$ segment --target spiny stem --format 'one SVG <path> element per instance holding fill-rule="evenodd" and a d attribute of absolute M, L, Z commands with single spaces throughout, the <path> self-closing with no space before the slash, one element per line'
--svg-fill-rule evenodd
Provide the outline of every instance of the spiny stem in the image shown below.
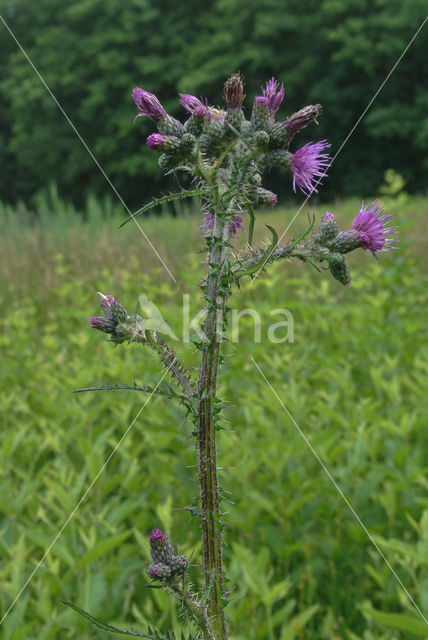
<path fill-rule="evenodd" d="M 171 586 L 170 588 L 180 603 L 182 607 L 190 617 L 196 624 L 203 635 L 204 640 L 216 640 L 212 630 L 210 621 L 206 613 L 192 593 L 188 585 L 182 583 L 181 585 L 175 586 Z"/>
<path fill-rule="evenodd" d="M 223 303 L 218 303 L 220 278 L 225 259 L 225 241 L 227 237 L 228 222 L 221 219 L 215 214 L 212 237 L 213 241 L 209 254 L 210 271 L 207 280 L 207 293 L 208 310 L 204 328 L 206 341 L 203 347 L 199 384 L 199 461 L 201 504 L 201 522 L 203 538 L 204 566 L 206 589 L 211 589 L 208 601 L 208 609 L 212 622 L 216 640 L 223 640 L 227 638 L 222 600 L 223 596 L 223 581 L 221 539 L 219 523 L 219 507 L 216 452 L 216 420 L 213 407 L 216 395 L 217 377 L 220 349 L 218 326 L 218 311 L 223 307 Z"/>

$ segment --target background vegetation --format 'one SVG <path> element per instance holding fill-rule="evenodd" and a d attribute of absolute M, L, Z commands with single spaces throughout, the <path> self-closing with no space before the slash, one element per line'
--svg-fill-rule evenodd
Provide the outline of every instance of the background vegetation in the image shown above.
<path fill-rule="evenodd" d="M 225 79 L 239 69 L 245 76 L 249 105 L 262 84 L 273 75 L 285 83 L 286 98 L 280 112 L 284 118 L 305 104 L 322 103 L 324 110 L 318 126 L 309 128 L 292 146 L 327 137 L 335 153 L 426 16 L 425 0 L 267 0 L 216 0 L 212 2 L 164 0 L 37 0 L 0 0 L 0 11 L 57 98 L 130 207 L 167 186 L 150 154 L 143 152 L 146 135 L 152 131 L 151 124 L 140 119 L 133 130 L 131 124 L 136 111 L 130 93 L 136 85 L 156 93 L 172 115 L 184 115 L 177 98 L 178 91 L 208 96 L 214 104 L 222 104 L 221 87 Z M 58 183 L 62 196 L 82 205 L 89 190 L 102 196 L 107 188 L 104 179 L 3 25 L 0 30 L 0 131 L 0 198 L 13 202 L 21 198 L 28 200 L 51 180 Z M 351 139 L 335 163 L 322 197 L 376 192 L 386 168 L 392 167 L 407 180 L 409 192 L 426 190 L 428 129 L 427 40 L 426 28 L 418 36 Z M 289 193 L 289 183 L 273 171 L 270 186 L 284 196 Z"/>
<path fill-rule="evenodd" d="M 425 625 L 250 361 L 254 357 L 422 609 L 428 609 L 427 402 L 427 261 L 423 240 L 428 204 L 426 199 L 394 198 L 402 238 L 401 249 L 376 261 L 363 251 L 352 257 L 353 285 L 345 288 L 323 273 L 309 272 L 300 265 L 278 265 L 268 278 L 245 284 L 236 305 L 256 308 L 262 316 L 262 344 L 254 344 L 252 319 L 241 320 L 241 338 L 222 373 L 223 392 L 230 403 L 231 433 L 220 432 L 220 456 L 224 486 L 232 492 L 225 559 L 235 600 L 227 608 L 234 640 L 294 639 L 409 640 L 428 637 Z M 157 360 L 136 346 L 115 349 L 87 326 L 88 316 L 99 309 L 95 290 L 114 293 L 131 308 L 142 292 L 154 301 L 174 332 L 181 335 L 181 293 L 189 293 L 192 312 L 200 309 L 200 294 L 195 284 L 200 276 L 199 217 L 182 208 L 178 217 L 147 218 L 143 226 L 177 278 L 175 286 L 151 254 L 136 226 L 117 231 L 121 205 L 88 201 L 84 218 L 74 215 L 52 190 L 49 201 L 38 202 L 45 215 L 38 219 L 3 208 L 0 237 L 1 337 L 4 429 L 1 444 L 1 538 L 0 604 L 4 612 L 146 399 L 126 391 L 72 396 L 71 389 L 100 383 L 157 383 L 160 373 Z M 110 620 L 145 630 L 149 621 L 164 629 L 177 624 L 177 613 L 163 592 L 145 589 L 146 536 L 151 527 L 159 525 L 199 564 L 199 526 L 187 511 L 175 510 L 190 505 L 196 493 L 193 465 L 197 456 L 189 436 L 191 427 L 180 410 L 162 400 L 152 399 L 2 626 L 5 640 L 106 637 L 60 604 L 66 598 Z M 274 345 L 265 339 L 273 309 L 288 307 L 295 320 L 295 344 Z M 263 215 L 258 225 L 258 239 L 264 239 L 263 220 L 283 231 L 296 209 L 278 209 Z M 330 205 L 345 228 L 359 207 L 357 199 Z M 176 342 L 185 362 L 193 362 L 191 348 Z M 306 214 L 303 210 L 293 228 L 304 230 Z M 193 579 L 198 579 L 199 568 L 192 568 Z"/>

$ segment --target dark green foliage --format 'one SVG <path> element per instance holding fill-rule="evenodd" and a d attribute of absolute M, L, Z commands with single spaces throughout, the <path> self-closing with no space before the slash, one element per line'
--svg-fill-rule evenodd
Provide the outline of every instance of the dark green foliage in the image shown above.
<path fill-rule="evenodd" d="M 426 15 L 426 3 L 421 0 L 353 0 L 347 4 L 338 0 L 271 0 L 261 3 L 257 0 L 218 0 L 208 4 L 194 0 L 178 3 L 174 0 L 77 0 L 71 3 L 64 0 L 12 1 L 0 0 L 0 11 L 128 205 L 135 208 L 165 186 L 154 155 L 145 145 L 145 136 L 153 131 L 150 121 L 138 120 L 133 131 L 132 120 L 136 112 L 130 93 L 136 84 L 155 93 L 172 116 L 183 118 L 177 91 L 207 95 L 214 104 L 224 105 L 218 89 L 229 75 L 239 69 L 246 77 L 246 98 L 251 100 L 271 73 L 286 84 L 286 97 L 280 112 L 284 118 L 305 104 L 323 104 L 319 127 L 309 126 L 297 144 L 328 137 L 334 155 Z M 58 182 L 62 194 L 79 202 L 88 191 L 104 194 L 109 186 L 2 24 L 0 24 L 0 48 L 3 60 L 0 81 L 0 129 L 1 195 L 5 199 L 29 198 L 50 180 Z M 428 142 L 428 96 L 425 59 L 426 26 L 416 39 L 333 166 L 322 195 L 367 193 L 376 190 L 386 169 L 392 167 L 408 180 L 408 191 L 423 190 L 428 166 L 425 150 Z M 285 195 L 284 178 L 273 171 L 271 188 Z M 168 188 L 178 190 L 172 176 Z M 184 175 L 181 186 L 189 186 Z"/>

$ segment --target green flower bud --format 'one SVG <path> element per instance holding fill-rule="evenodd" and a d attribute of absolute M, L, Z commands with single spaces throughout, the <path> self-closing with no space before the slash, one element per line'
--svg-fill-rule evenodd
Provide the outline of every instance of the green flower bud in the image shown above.
<path fill-rule="evenodd" d="M 154 580 L 164 581 L 169 579 L 172 575 L 172 571 L 171 567 L 164 564 L 160 562 L 149 565 L 147 572 L 150 578 Z"/>
<path fill-rule="evenodd" d="M 184 130 L 183 124 L 176 119 L 168 115 L 158 122 L 158 129 L 159 133 L 180 138 L 183 134 Z"/>
<path fill-rule="evenodd" d="M 210 156 L 215 155 L 219 148 L 224 147 L 225 136 L 226 132 L 224 123 L 224 119 L 220 120 L 212 120 L 206 127 L 204 132 L 199 139 L 199 143 L 201 150 Z"/>
<path fill-rule="evenodd" d="M 336 279 L 344 285 L 348 286 L 351 282 L 351 278 L 349 270 L 347 266 L 344 258 L 342 254 L 338 253 L 333 253 L 335 254 L 331 254 L 330 265 L 329 264 L 330 271 L 334 278 Z"/>
<path fill-rule="evenodd" d="M 257 131 L 254 136 L 254 143 L 260 150 L 264 150 L 267 149 L 269 142 L 269 135 L 267 132 L 263 131 Z"/>
<path fill-rule="evenodd" d="M 334 214 L 330 212 L 325 212 L 322 217 L 320 225 L 318 230 L 314 237 L 315 241 L 324 246 L 329 246 L 336 237 L 339 231 L 339 226 L 335 218 Z"/>
<path fill-rule="evenodd" d="M 267 128 L 267 132 L 269 135 L 269 145 L 271 149 L 281 148 L 285 147 L 288 141 L 288 133 L 286 128 L 283 122 L 275 122 L 271 121 Z"/>
<path fill-rule="evenodd" d="M 266 130 L 268 127 L 270 122 L 269 101 L 267 97 L 257 96 L 254 100 L 252 113 L 251 118 L 251 123 L 253 131 Z"/>

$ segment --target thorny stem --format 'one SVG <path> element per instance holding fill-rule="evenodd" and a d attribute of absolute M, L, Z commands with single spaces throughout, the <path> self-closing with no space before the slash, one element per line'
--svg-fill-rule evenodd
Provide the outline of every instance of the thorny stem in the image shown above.
<path fill-rule="evenodd" d="M 170 589 L 176 597 L 185 611 L 196 623 L 198 627 L 202 632 L 204 640 L 214 640 L 214 636 L 212 630 L 211 625 L 206 613 L 200 605 L 192 593 L 188 585 L 182 583 L 178 586 L 171 586 Z"/>
<path fill-rule="evenodd" d="M 216 419 L 213 407 L 216 398 L 217 378 L 220 350 L 219 317 L 224 305 L 223 300 L 219 296 L 219 287 L 222 270 L 225 262 L 225 243 L 228 231 L 228 222 L 221 219 L 215 214 L 212 236 L 213 240 L 209 253 L 209 272 L 207 280 L 207 295 L 208 310 L 204 327 L 205 339 L 202 349 L 202 357 L 199 380 L 199 461 L 201 508 L 201 520 L 203 543 L 205 581 L 206 589 L 210 589 L 208 604 L 208 612 L 212 622 L 215 640 L 223 640 L 227 638 L 223 605 L 223 581 L 221 539 L 219 516 L 219 504 L 216 455 Z"/>

